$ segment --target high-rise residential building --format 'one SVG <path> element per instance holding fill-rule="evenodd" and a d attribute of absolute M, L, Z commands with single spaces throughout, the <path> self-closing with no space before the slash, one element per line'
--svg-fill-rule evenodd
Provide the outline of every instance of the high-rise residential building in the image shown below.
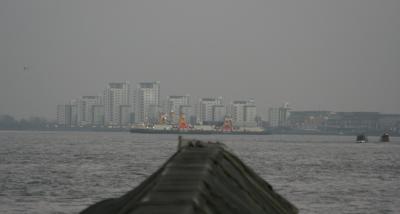
<path fill-rule="evenodd" d="M 57 124 L 63 127 L 73 127 L 77 126 L 77 104 L 76 100 L 72 100 L 67 104 L 57 105 Z"/>
<path fill-rule="evenodd" d="M 183 114 L 187 122 L 193 125 L 194 125 L 196 121 L 192 118 L 196 118 L 194 116 L 193 107 L 190 105 L 180 105 L 179 112 L 181 114 Z"/>
<path fill-rule="evenodd" d="M 161 99 L 160 102 L 160 112 L 164 113 L 165 114 L 169 112 L 169 108 L 168 97 L 164 99 Z"/>
<path fill-rule="evenodd" d="M 147 117 L 146 123 L 154 124 L 158 124 L 160 119 L 161 113 L 162 115 L 161 106 L 154 104 L 150 104 L 146 110 L 147 110 Z"/>
<path fill-rule="evenodd" d="M 89 125 L 92 123 L 93 119 L 93 114 L 92 110 L 93 110 L 92 106 L 97 104 L 101 104 L 100 97 L 98 96 L 83 96 L 77 100 L 77 121 L 79 126 L 82 126 Z"/>
<path fill-rule="evenodd" d="M 71 127 L 71 112 L 72 106 L 69 104 L 64 104 L 62 105 L 57 105 L 57 123 L 59 126 L 66 127 Z"/>
<path fill-rule="evenodd" d="M 257 117 L 256 105 L 250 104 L 245 106 L 244 107 L 244 116 L 245 126 L 248 127 L 253 127 L 257 126 L 256 116 Z"/>
<path fill-rule="evenodd" d="M 234 123 L 241 124 L 245 121 L 244 118 L 245 112 L 245 108 L 243 108 L 247 105 L 247 101 L 233 101 L 231 104 L 231 113 L 232 119 Z"/>
<path fill-rule="evenodd" d="M 285 103 L 282 107 L 276 108 L 269 108 L 268 111 L 268 117 L 270 126 L 275 128 L 278 127 L 285 127 L 289 124 L 287 124 L 287 120 L 289 116 L 289 111 L 290 109 L 287 103 Z"/>
<path fill-rule="evenodd" d="M 78 126 L 77 117 L 78 119 L 78 109 L 77 107 L 78 103 L 76 99 L 74 99 L 70 101 L 69 105 L 71 105 L 71 127 L 75 127 Z"/>
<path fill-rule="evenodd" d="M 286 120 L 286 113 L 281 111 L 281 108 L 268 108 L 268 118 L 269 126 L 274 128 L 279 127 L 280 127 L 284 120 Z"/>
<path fill-rule="evenodd" d="M 94 126 L 104 126 L 104 124 L 105 110 L 104 105 L 98 104 L 94 105 L 92 105 L 92 119 L 91 124 Z"/>
<path fill-rule="evenodd" d="M 199 99 L 199 101 L 197 105 L 196 113 L 197 115 L 197 119 L 199 123 L 208 122 L 212 122 L 213 120 L 213 106 L 222 104 L 222 97 L 217 97 L 219 98 L 203 98 Z"/>
<path fill-rule="evenodd" d="M 154 111 L 159 111 L 160 105 L 160 83 L 161 82 L 158 81 L 154 82 L 143 82 L 138 84 L 135 93 L 135 122 L 140 123 L 149 123 L 149 121 L 155 118 L 151 118 L 156 114 Z M 153 112 L 149 112 L 150 109 Z"/>
<path fill-rule="evenodd" d="M 253 99 L 246 101 L 233 101 L 230 108 L 231 110 L 231 116 L 235 126 L 246 127 L 253 127 L 257 125 L 256 120 L 257 113 L 256 111 L 256 107 L 255 103 Z"/>
<path fill-rule="evenodd" d="M 129 126 L 131 121 L 131 106 L 129 105 L 121 105 L 119 106 L 120 116 L 119 120 L 120 124 L 118 125 L 123 126 Z"/>
<path fill-rule="evenodd" d="M 212 106 L 212 115 L 213 113 L 212 121 L 215 122 L 223 122 L 226 116 L 226 109 L 225 105 L 216 105 Z"/>
<path fill-rule="evenodd" d="M 188 95 L 184 95 L 186 96 L 168 96 L 167 101 L 168 99 L 168 114 L 172 117 L 168 119 L 173 123 L 177 123 L 179 119 L 180 109 L 181 106 L 184 105 L 189 105 L 190 100 L 190 96 Z"/>
<path fill-rule="evenodd" d="M 104 92 L 105 120 L 105 124 L 109 126 L 120 126 L 121 124 L 121 119 L 126 120 L 124 119 L 126 118 L 121 118 L 121 107 L 119 106 L 125 105 L 129 105 L 130 103 L 130 93 L 129 95 L 130 88 L 129 90 L 130 85 L 129 82 L 112 82 L 114 83 L 109 83 L 105 91 Z M 125 113 L 124 116 L 126 116 Z"/>

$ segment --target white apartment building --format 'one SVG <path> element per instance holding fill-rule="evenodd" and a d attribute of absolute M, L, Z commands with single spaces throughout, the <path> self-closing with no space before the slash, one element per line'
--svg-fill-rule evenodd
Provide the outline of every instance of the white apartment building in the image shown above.
<path fill-rule="evenodd" d="M 130 101 L 129 96 L 130 98 L 129 89 L 130 85 L 129 82 L 115 82 L 113 83 L 109 83 L 105 91 L 104 92 L 104 97 L 105 119 L 105 124 L 108 126 L 120 126 L 121 122 L 121 110 L 120 106 L 125 105 L 129 105 Z M 122 119 L 125 120 L 125 118 Z"/>
<path fill-rule="evenodd" d="M 247 101 L 233 101 L 231 104 L 231 113 L 232 119 L 234 123 L 242 124 L 245 120 L 244 121 L 245 109 L 244 107 L 247 105 Z"/>
<path fill-rule="evenodd" d="M 64 127 L 70 127 L 71 125 L 71 105 L 66 105 L 62 104 L 64 105 L 57 105 L 57 124 Z"/>
<path fill-rule="evenodd" d="M 79 126 L 82 126 L 89 125 L 92 123 L 93 119 L 93 105 L 101 104 L 100 101 L 100 97 L 98 96 L 83 96 L 77 100 L 77 122 Z"/>
<path fill-rule="evenodd" d="M 158 81 L 154 82 L 143 82 L 138 84 L 136 89 L 135 92 L 135 122 L 138 123 L 147 123 L 151 121 L 149 120 L 155 119 L 154 116 L 155 112 L 149 112 L 151 106 L 152 111 L 154 111 L 154 108 L 159 108 L 160 104 L 160 83 L 161 82 Z"/>
<path fill-rule="evenodd" d="M 71 100 L 69 104 L 67 104 L 71 106 L 71 117 L 70 115 L 71 119 L 70 119 L 71 121 L 71 127 L 75 127 L 78 126 L 77 120 L 78 114 L 78 109 L 77 107 L 78 103 L 76 99 L 72 99 L 74 100 Z"/>
<path fill-rule="evenodd" d="M 244 106 L 244 116 L 245 126 L 248 127 L 253 127 L 257 126 L 256 116 L 257 116 L 256 106 L 251 104 Z"/>
<path fill-rule="evenodd" d="M 119 106 L 120 116 L 119 120 L 120 124 L 118 125 L 123 126 L 129 126 L 131 122 L 131 105 L 121 105 Z"/>
<path fill-rule="evenodd" d="M 224 121 L 224 120 L 226 116 L 226 109 L 225 105 L 214 105 L 212 108 L 213 116 L 212 121 L 216 122 L 220 122 Z"/>
<path fill-rule="evenodd" d="M 95 126 L 103 126 L 104 124 L 105 110 L 104 105 L 97 104 L 92 106 L 92 119 L 91 124 Z"/>
<path fill-rule="evenodd" d="M 250 100 L 248 101 L 233 101 L 231 104 L 231 116 L 235 126 L 244 127 L 253 127 L 257 125 L 255 120 L 257 112 L 256 111 L 256 106 L 254 100 Z"/>
<path fill-rule="evenodd" d="M 268 111 L 268 118 L 270 126 L 275 128 L 278 127 L 283 127 L 287 126 L 287 120 L 289 116 L 289 112 L 290 108 L 289 109 L 288 104 L 284 104 L 282 107 L 276 108 L 269 108 Z"/>
<path fill-rule="evenodd" d="M 181 105 L 179 109 L 179 113 L 182 113 L 185 117 L 187 122 L 193 125 L 195 124 L 195 121 L 190 120 L 194 117 L 193 107 L 190 105 Z"/>
<path fill-rule="evenodd" d="M 189 105 L 190 99 L 190 95 L 187 95 L 183 96 L 169 96 L 167 97 L 168 105 L 168 114 L 172 117 L 168 119 L 173 123 L 177 123 L 179 119 L 180 109 L 181 106 L 186 105 L 184 106 Z"/>
<path fill-rule="evenodd" d="M 198 102 L 196 111 L 197 117 L 198 122 L 200 123 L 213 121 L 213 106 L 222 104 L 222 97 L 217 97 L 219 98 L 203 98 L 199 99 L 199 102 Z"/>

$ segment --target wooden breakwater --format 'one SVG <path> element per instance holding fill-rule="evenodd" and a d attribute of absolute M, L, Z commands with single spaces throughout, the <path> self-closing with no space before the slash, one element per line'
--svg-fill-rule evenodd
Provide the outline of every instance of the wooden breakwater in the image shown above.
<path fill-rule="evenodd" d="M 298 213 L 297 208 L 273 190 L 271 186 L 248 167 L 236 156 L 227 150 L 223 144 L 194 141 L 184 141 L 180 140 L 177 152 L 159 169 L 137 187 L 119 198 L 105 200 L 90 206 L 81 212 L 81 214 L 223 214 L 227 213 L 232 214 L 289 214 Z"/>

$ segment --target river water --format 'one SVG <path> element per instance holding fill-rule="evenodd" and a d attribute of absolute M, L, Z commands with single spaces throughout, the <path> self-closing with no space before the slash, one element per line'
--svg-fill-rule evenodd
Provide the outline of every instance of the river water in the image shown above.
<path fill-rule="evenodd" d="M 0 131 L 0 213 L 5 214 L 30 213 L 34 214 L 55 213 L 77 213 L 90 204 L 106 198 L 120 196 L 134 187 L 155 171 L 176 151 L 177 135 L 157 135 L 133 134 L 118 132 L 39 132 L 17 131 Z M 344 136 L 302 136 L 298 135 L 232 136 L 189 136 L 197 139 L 222 141 L 249 166 L 274 187 L 274 189 L 298 207 L 301 213 L 400 213 L 400 138 L 392 138 L 390 143 L 379 143 L 377 137 L 370 137 L 370 142 L 365 144 L 354 143 L 354 137 Z"/>

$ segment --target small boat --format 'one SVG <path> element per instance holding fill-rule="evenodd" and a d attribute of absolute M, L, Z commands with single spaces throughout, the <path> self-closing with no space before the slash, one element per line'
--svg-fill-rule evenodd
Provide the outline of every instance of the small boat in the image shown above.
<path fill-rule="evenodd" d="M 389 142 L 390 141 L 390 137 L 388 133 L 385 133 L 381 136 L 380 141 L 383 142 Z"/>
<path fill-rule="evenodd" d="M 368 138 L 363 134 L 358 134 L 360 135 L 357 135 L 356 139 L 356 143 L 364 143 L 368 142 Z"/>

